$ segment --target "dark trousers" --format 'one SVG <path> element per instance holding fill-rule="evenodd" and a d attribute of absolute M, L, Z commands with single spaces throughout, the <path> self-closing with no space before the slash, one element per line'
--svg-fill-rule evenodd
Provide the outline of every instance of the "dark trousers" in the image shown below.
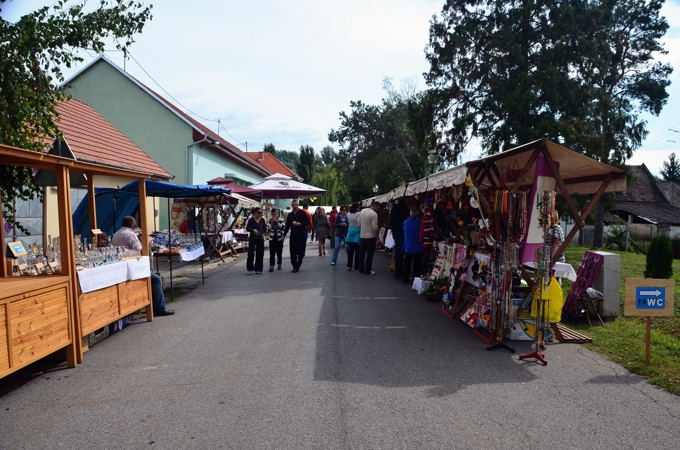
<path fill-rule="evenodd" d="M 377 238 L 361 238 L 360 243 L 360 258 L 359 271 L 364 274 L 370 274 L 372 270 L 372 266 L 373 258 L 376 247 Z"/>
<path fill-rule="evenodd" d="M 404 253 L 403 280 L 405 282 L 409 282 L 411 278 L 419 277 L 422 275 L 423 257 L 423 253 Z"/>
<path fill-rule="evenodd" d="M 392 234 L 394 239 L 395 245 L 393 249 L 393 255 L 395 266 L 395 272 L 394 274 L 396 278 L 403 278 L 404 262 L 404 256 L 403 247 L 404 239 L 403 232 L 395 232 L 395 230 L 392 230 Z"/>
<path fill-rule="evenodd" d="M 247 271 L 263 272 L 264 245 L 264 239 L 249 239 L 247 260 L 246 261 L 246 267 Z"/>
<path fill-rule="evenodd" d="M 271 240 L 269 242 L 270 265 L 272 268 L 275 264 L 281 265 L 282 261 L 283 241 Z"/>
<path fill-rule="evenodd" d="M 360 248 L 359 243 L 351 242 L 346 242 L 346 246 L 348 258 L 347 263 L 347 267 L 356 270 L 358 269 L 360 260 L 359 253 L 360 255 Z"/>
<path fill-rule="evenodd" d="M 294 269 L 299 269 L 302 263 L 305 253 L 307 237 L 307 231 L 299 233 L 291 233 L 290 238 L 290 253 L 291 263 Z"/>

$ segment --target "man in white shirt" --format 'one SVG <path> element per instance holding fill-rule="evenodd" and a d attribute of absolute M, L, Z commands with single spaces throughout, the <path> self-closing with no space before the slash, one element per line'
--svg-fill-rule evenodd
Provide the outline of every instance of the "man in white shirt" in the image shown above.
<path fill-rule="evenodd" d="M 367 275 L 373 275 L 376 273 L 372 269 L 372 263 L 376 245 L 376 241 L 379 229 L 378 222 L 378 213 L 380 206 L 379 202 L 373 201 L 370 207 L 362 209 L 359 216 L 360 236 L 360 252 L 359 269 L 360 273 Z"/>
<path fill-rule="evenodd" d="M 123 219 L 121 228 L 114 234 L 111 240 L 111 245 L 115 247 L 125 247 L 134 250 L 141 251 L 143 245 L 133 230 L 136 225 L 136 221 L 134 217 L 126 215 Z M 174 310 L 166 308 L 166 304 L 161 279 L 157 274 L 151 272 L 152 301 L 153 305 L 153 312 L 154 316 L 166 316 L 174 314 Z"/>

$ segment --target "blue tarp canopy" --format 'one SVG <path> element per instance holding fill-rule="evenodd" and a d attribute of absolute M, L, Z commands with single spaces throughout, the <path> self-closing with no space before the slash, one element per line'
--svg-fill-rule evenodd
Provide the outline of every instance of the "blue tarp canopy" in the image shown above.
<path fill-rule="evenodd" d="M 97 227 L 110 236 L 121 227 L 123 217 L 130 215 L 135 215 L 139 208 L 138 181 L 134 181 L 118 189 L 112 188 L 95 188 L 95 204 L 97 215 Z M 152 197 L 191 199 L 202 199 L 230 194 L 231 190 L 219 186 L 203 185 L 180 185 L 150 180 L 145 180 L 147 196 Z M 89 238 L 91 229 L 88 206 L 89 202 L 88 195 L 85 196 L 73 213 L 73 221 L 74 233 Z"/>

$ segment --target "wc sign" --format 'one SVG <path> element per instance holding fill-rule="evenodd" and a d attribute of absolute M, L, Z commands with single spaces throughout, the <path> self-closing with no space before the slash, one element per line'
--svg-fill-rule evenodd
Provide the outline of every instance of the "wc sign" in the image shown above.
<path fill-rule="evenodd" d="M 665 279 L 655 279 L 646 278 L 642 279 L 626 279 L 626 295 L 624 303 L 624 314 L 627 316 L 672 316 L 674 312 L 673 308 L 674 292 L 675 288 L 673 280 Z"/>

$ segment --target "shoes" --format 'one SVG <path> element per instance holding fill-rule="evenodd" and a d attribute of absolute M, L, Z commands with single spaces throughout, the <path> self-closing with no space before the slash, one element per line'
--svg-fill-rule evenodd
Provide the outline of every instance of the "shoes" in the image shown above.
<path fill-rule="evenodd" d="M 277 270 L 282 270 L 282 266 L 283 265 L 279 264 L 278 263 Z"/>
<path fill-rule="evenodd" d="M 293 268 L 292 273 L 296 273 L 299 272 L 299 269 L 294 269 Z"/>
<path fill-rule="evenodd" d="M 373 271 L 371 271 L 364 274 L 368 275 L 375 275 L 375 272 Z"/>
<path fill-rule="evenodd" d="M 336 262 L 332 261 L 331 260 L 331 265 L 336 265 Z"/>
<path fill-rule="evenodd" d="M 255 271 L 255 274 L 261 274 L 261 272 L 259 271 Z"/>
<path fill-rule="evenodd" d="M 352 271 L 354 269 L 351 267 L 347 267 L 348 272 L 349 271 Z"/>
<path fill-rule="evenodd" d="M 248 271 L 247 274 L 249 275 L 251 275 L 255 272 L 251 271 Z"/>
<path fill-rule="evenodd" d="M 175 311 L 171 309 L 167 309 L 167 308 L 162 311 L 156 312 L 155 311 L 154 316 L 167 316 L 174 315 L 175 313 Z"/>
<path fill-rule="evenodd" d="M 269 272 L 273 272 L 274 270 L 274 266 L 270 266 L 269 268 Z M 279 268 L 280 270 L 280 267 Z"/>

